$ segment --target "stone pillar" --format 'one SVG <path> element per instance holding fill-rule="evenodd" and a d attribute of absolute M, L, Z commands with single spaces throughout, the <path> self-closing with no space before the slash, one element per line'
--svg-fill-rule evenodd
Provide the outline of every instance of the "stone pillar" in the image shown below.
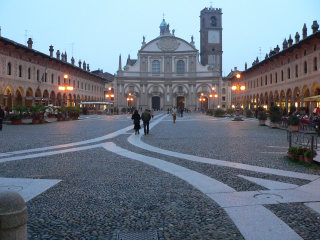
<path fill-rule="evenodd" d="M 0 240 L 27 240 L 27 224 L 28 216 L 26 204 L 23 198 L 18 193 L 11 191 L 4 191 L 0 193 Z"/>

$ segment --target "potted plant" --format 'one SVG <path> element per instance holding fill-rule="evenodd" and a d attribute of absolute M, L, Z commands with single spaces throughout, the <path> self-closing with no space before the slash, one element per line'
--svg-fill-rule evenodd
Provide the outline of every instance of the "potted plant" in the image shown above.
<path fill-rule="evenodd" d="M 258 117 L 260 127 L 261 126 L 265 126 L 265 123 L 267 119 L 267 115 L 264 111 L 260 111 L 262 112 L 259 112 Z"/>
<path fill-rule="evenodd" d="M 281 112 L 279 107 L 277 106 L 271 106 L 269 112 L 270 112 L 270 116 L 268 117 L 270 117 L 271 125 L 272 128 L 277 128 L 279 125 L 280 120 L 281 122 Z"/>
<path fill-rule="evenodd" d="M 304 161 L 307 163 L 311 163 L 313 158 L 317 155 L 316 151 L 313 150 L 313 152 L 311 149 L 307 149 L 304 153 Z"/>
<path fill-rule="evenodd" d="M 245 114 L 246 112 L 246 117 L 248 118 L 252 118 L 253 116 L 253 114 L 251 110 L 250 109 L 246 109 Z"/>
<path fill-rule="evenodd" d="M 26 108 L 24 106 L 18 105 L 13 108 L 13 110 L 14 110 L 12 114 L 9 115 L 10 121 L 11 119 L 12 124 L 21 124 L 22 122 L 23 114 L 26 110 Z"/>
<path fill-rule="evenodd" d="M 309 149 L 300 147 L 297 149 L 297 159 L 300 161 L 304 161 L 304 153 Z"/>
<path fill-rule="evenodd" d="M 32 123 L 35 124 L 39 124 L 37 123 L 43 122 L 41 123 L 45 122 L 44 118 L 44 114 L 45 110 L 46 107 L 42 105 L 32 105 L 31 107 L 30 105 L 30 110 L 32 119 Z"/>
<path fill-rule="evenodd" d="M 222 109 L 219 108 L 214 111 L 214 116 L 217 117 L 223 117 L 225 115 L 225 111 Z"/>
<path fill-rule="evenodd" d="M 73 120 L 78 120 L 78 119 L 80 115 L 81 109 L 76 107 L 71 107 L 67 108 L 67 110 L 69 117 Z"/>
<path fill-rule="evenodd" d="M 289 148 L 287 153 L 289 158 L 293 160 L 296 160 L 298 155 L 298 148 L 296 147 L 291 147 Z"/>
<path fill-rule="evenodd" d="M 290 130 L 293 131 L 297 132 L 299 129 L 298 130 L 299 126 L 300 120 L 295 114 L 291 114 L 293 115 L 290 115 L 287 121 L 288 125 L 289 127 L 290 125 Z"/>

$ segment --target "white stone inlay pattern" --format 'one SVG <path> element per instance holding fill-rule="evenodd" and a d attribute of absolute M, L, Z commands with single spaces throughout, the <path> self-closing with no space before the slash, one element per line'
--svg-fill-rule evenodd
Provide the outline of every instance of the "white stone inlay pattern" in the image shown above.
<path fill-rule="evenodd" d="M 50 188 L 59 183 L 62 180 L 46 179 L 42 179 L 20 178 L 6 178 L 0 177 L 0 191 L 5 190 L 10 190 L 18 192 L 24 199 L 26 202 L 30 200 Z"/>

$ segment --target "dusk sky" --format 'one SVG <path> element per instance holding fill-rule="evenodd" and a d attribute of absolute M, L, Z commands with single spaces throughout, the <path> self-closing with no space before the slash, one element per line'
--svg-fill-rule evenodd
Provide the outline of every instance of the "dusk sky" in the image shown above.
<path fill-rule="evenodd" d="M 95 70 L 99 68 L 113 74 L 118 70 L 118 54 L 122 55 L 123 67 L 129 53 L 132 58 L 136 58 L 142 42 L 142 37 L 145 36 L 147 42 L 159 36 L 159 27 L 164 13 L 165 19 L 170 25 L 170 30 L 175 29 L 175 35 L 189 42 L 193 34 L 197 49 L 200 49 L 200 25 L 199 16 L 202 9 L 210 6 L 210 1 L 198 0 L 163 0 L 159 1 L 149 0 L 124 0 L 120 1 L 100 0 L 83 1 L 65 0 L 30 0 L 26 1 L 16 0 L 0 0 L 0 16 L 1 36 L 8 38 L 19 43 L 26 44 L 26 38 L 32 37 L 34 42 L 34 49 L 49 54 L 49 45 L 53 45 L 55 50 L 66 51 L 70 62 L 73 47 L 73 55 L 77 63 L 80 58 L 90 64 L 90 69 Z M 301 36 L 303 24 L 307 23 L 308 35 L 312 33 L 311 27 L 313 20 L 317 20 L 320 25 L 320 0 L 216 0 L 212 2 L 213 7 L 222 8 L 223 16 L 223 76 L 227 75 L 235 65 L 242 71 L 246 61 L 250 67 L 255 58 L 260 55 L 259 47 L 261 47 L 261 55 L 264 60 L 265 54 L 278 45 L 282 50 L 282 41 L 291 34 L 293 39 L 297 30 Z"/>

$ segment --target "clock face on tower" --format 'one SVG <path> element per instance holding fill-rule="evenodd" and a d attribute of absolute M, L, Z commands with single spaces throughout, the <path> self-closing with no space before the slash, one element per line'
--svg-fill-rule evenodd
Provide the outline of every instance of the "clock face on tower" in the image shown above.
<path fill-rule="evenodd" d="M 209 30 L 208 33 L 208 43 L 220 43 L 220 34 L 218 30 Z"/>

